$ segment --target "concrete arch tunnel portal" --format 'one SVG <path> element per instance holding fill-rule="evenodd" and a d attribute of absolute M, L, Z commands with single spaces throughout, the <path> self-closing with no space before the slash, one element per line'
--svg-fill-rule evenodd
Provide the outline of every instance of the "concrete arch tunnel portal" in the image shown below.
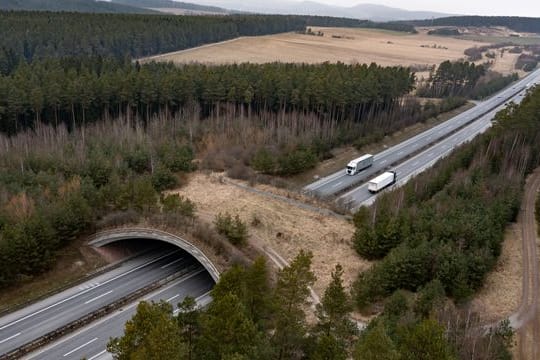
<path fill-rule="evenodd" d="M 221 273 L 208 257 L 197 247 L 188 241 L 177 235 L 160 230 L 144 228 L 123 228 L 119 229 L 98 232 L 89 240 L 88 245 L 98 248 L 104 247 L 110 244 L 122 241 L 139 239 L 144 240 L 155 240 L 164 242 L 176 246 L 185 251 L 196 259 L 208 272 L 214 281 L 217 282 Z"/>

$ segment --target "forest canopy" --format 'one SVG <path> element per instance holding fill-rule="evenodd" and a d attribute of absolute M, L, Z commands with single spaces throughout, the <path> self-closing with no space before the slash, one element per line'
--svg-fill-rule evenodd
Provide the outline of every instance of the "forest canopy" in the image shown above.
<path fill-rule="evenodd" d="M 0 37 L 0 74 L 8 74 L 23 60 L 27 62 L 52 57 L 83 56 L 101 56 L 122 59 L 126 57 L 136 58 L 189 48 L 230 39 L 240 36 L 253 36 L 304 30 L 306 26 L 332 26 L 380 28 L 399 31 L 415 31 L 412 26 L 399 23 L 376 23 L 368 21 L 351 19 L 313 16 L 281 15 L 242 15 L 208 16 L 142 15 L 134 14 L 98 14 L 78 13 L 28 12 L 23 11 L 13 12 L 0 11 L 0 34 L 10 34 Z"/>
<path fill-rule="evenodd" d="M 259 65 L 255 64 L 225 65 L 220 66 L 188 65 L 179 68 L 171 64 L 155 63 L 140 65 L 125 61 L 105 60 L 101 58 L 36 61 L 30 65 L 22 64 L 10 76 L 0 76 L 0 132 L 13 133 L 41 122 L 57 125 L 62 122 L 72 125 L 96 121 L 105 115 L 116 117 L 122 114 L 137 113 L 147 120 L 155 113 L 168 112 L 175 114 L 188 105 L 199 105 L 204 115 L 219 110 L 219 106 L 226 103 L 254 112 L 286 110 L 295 110 L 331 115 L 335 118 L 359 118 L 370 109 L 381 110 L 388 107 L 411 90 L 414 82 L 414 76 L 407 68 L 359 65 L 331 64 L 308 65 L 275 63 Z"/>

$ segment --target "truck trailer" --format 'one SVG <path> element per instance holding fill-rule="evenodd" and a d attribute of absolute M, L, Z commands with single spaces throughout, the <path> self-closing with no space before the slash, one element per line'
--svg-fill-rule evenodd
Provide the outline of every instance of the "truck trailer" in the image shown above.
<path fill-rule="evenodd" d="M 373 155 L 370 154 L 366 154 L 362 156 L 349 162 L 346 168 L 346 174 L 349 175 L 354 175 L 363 170 L 369 167 L 373 164 Z"/>
<path fill-rule="evenodd" d="M 368 186 L 368 190 L 372 193 L 376 193 L 389 186 L 395 183 L 396 181 L 397 176 L 395 171 L 389 171 L 384 173 L 369 181 Z"/>

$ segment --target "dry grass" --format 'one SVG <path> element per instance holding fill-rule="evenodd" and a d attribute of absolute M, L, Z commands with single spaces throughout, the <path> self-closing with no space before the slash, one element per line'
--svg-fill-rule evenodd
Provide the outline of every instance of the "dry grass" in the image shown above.
<path fill-rule="evenodd" d="M 4 311 L 14 306 L 42 296 L 85 277 L 90 272 L 107 264 L 96 252 L 83 244 L 83 240 L 78 240 L 59 251 L 58 259 L 53 269 L 25 283 L 19 284 L 15 287 L 2 290 L 0 294 L 0 311 Z"/>
<path fill-rule="evenodd" d="M 456 60 L 464 57 L 464 50 L 470 47 L 483 45 L 483 43 L 446 37 L 431 36 L 424 34 L 408 34 L 386 31 L 367 29 L 339 28 L 326 28 L 312 27 L 313 31 L 321 31 L 325 33 L 323 37 L 291 33 L 254 37 L 244 37 L 224 42 L 152 57 L 150 59 L 180 63 L 200 62 L 214 64 L 248 62 L 262 63 L 278 61 L 283 62 L 292 62 L 315 63 L 323 62 L 368 63 L 375 62 L 380 65 L 429 65 L 438 64 L 446 60 Z M 420 47 L 423 45 L 439 47 L 438 48 Z M 335 38 L 331 36 L 340 36 L 343 38 Z"/>
<path fill-rule="evenodd" d="M 227 211 L 233 214 L 238 214 L 249 226 L 251 241 L 261 243 L 273 249 L 287 260 L 291 260 L 297 254 L 300 249 L 310 250 L 314 254 L 313 269 L 318 279 L 313 289 L 321 295 L 330 279 L 330 274 L 336 263 L 340 263 L 345 269 L 344 281 L 349 286 L 359 272 L 369 268 L 370 263 L 359 258 L 352 247 L 351 240 L 354 230 L 353 225 L 345 220 L 321 215 L 310 211 L 301 209 L 291 204 L 246 191 L 232 185 L 220 182 L 217 175 L 206 175 L 198 173 L 192 176 L 188 185 L 177 191 L 180 194 L 188 197 L 196 203 L 198 215 L 212 220 L 217 213 Z M 260 225 L 251 224 L 254 217 L 260 219 Z"/>
<path fill-rule="evenodd" d="M 509 51 L 504 51 L 503 56 L 500 55 L 500 50 L 492 50 L 497 56 L 493 59 L 494 63 L 490 70 L 498 72 L 504 74 L 509 74 L 515 72 L 519 72 L 515 68 L 516 61 L 521 54 L 515 54 L 507 52 Z M 520 76 L 522 76 L 524 72 L 523 71 L 519 71 Z M 507 50 L 510 48 L 504 48 Z"/>
<path fill-rule="evenodd" d="M 479 292 L 472 302 L 473 309 L 480 314 L 482 318 L 488 321 L 496 321 L 508 316 L 518 309 L 521 297 L 522 289 L 522 251 L 520 229 L 519 224 L 512 224 L 506 232 L 501 255 L 494 270 L 488 274 L 484 286 Z"/>

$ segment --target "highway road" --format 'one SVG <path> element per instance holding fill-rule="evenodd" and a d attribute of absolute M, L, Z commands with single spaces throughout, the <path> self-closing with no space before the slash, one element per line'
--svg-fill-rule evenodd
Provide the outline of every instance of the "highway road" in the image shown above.
<path fill-rule="evenodd" d="M 113 313 L 39 350 L 24 357 L 24 359 L 49 360 L 71 360 L 85 358 L 89 360 L 97 360 L 112 359 L 111 355 L 106 351 L 106 345 L 111 337 L 117 337 L 123 334 L 125 323 L 135 315 L 138 300 Z M 142 300 L 151 301 L 167 300 L 175 307 L 187 295 L 194 297 L 200 306 L 205 306 L 211 300 L 209 293 L 214 283 L 213 279 L 201 265 L 196 269 L 153 293 L 146 296 Z"/>
<path fill-rule="evenodd" d="M 85 315 L 117 300 L 143 287 L 177 272 L 181 269 L 198 264 L 192 256 L 177 247 L 168 247 L 152 251 L 123 263 L 120 267 L 29 306 L 0 318 L 0 354 L 5 354 L 49 332 L 80 318 Z"/>
<path fill-rule="evenodd" d="M 346 164 L 343 164 L 343 169 L 326 177 L 320 179 L 304 187 L 304 192 L 323 197 L 334 195 L 352 187 L 353 186 L 369 180 L 379 173 L 390 168 L 400 162 L 421 150 L 443 139 L 453 132 L 479 118 L 504 104 L 521 92 L 527 88 L 527 86 L 539 82 L 540 76 L 540 69 L 539 69 L 488 99 L 479 103 L 474 107 L 438 125 L 404 141 L 379 153 L 374 155 L 374 161 L 373 166 L 356 175 L 352 176 L 345 174 L 345 168 Z"/>
<path fill-rule="evenodd" d="M 409 159 L 391 169 L 397 173 L 397 184 L 389 188 L 390 189 L 404 184 L 412 177 L 432 166 L 439 160 L 449 154 L 458 146 L 472 139 L 489 128 L 496 113 L 506 106 L 503 104 L 446 138 L 422 151 Z M 369 205 L 374 202 L 378 194 L 372 194 L 367 190 L 368 184 L 364 184 L 338 197 L 337 201 L 354 211 L 364 205 Z M 523 99 L 524 90 L 508 100 L 518 103 Z M 536 75 L 536 81 L 540 81 L 540 76 Z"/>

